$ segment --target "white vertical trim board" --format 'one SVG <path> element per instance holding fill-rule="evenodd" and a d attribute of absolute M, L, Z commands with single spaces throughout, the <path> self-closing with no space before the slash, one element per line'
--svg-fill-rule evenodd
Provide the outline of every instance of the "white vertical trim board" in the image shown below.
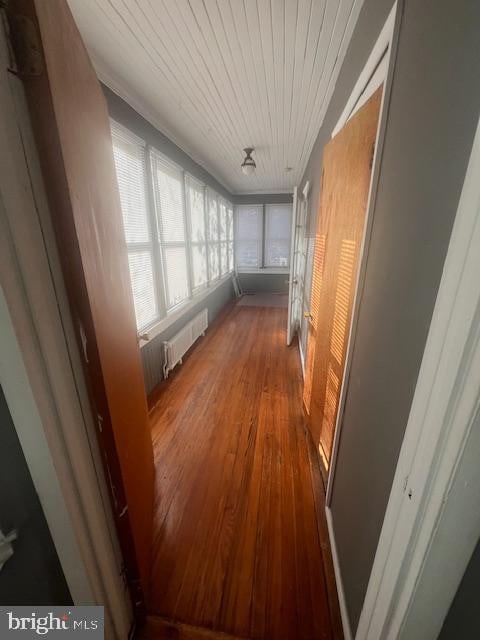
<path fill-rule="evenodd" d="M 387 76 L 388 64 L 388 60 L 392 46 L 392 41 L 397 11 L 397 2 L 395 2 L 363 69 L 359 76 L 357 81 L 341 115 L 335 127 L 332 132 L 332 138 L 341 130 L 346 123 L 375 90 Z"/>
<path fill-rule="evenodd" d="M 288 307 L 287 330 L 287 347 L 291 344 L 296 329 L 295 325 L 296 319 L 292 317 L 295 271 L 295 249 L 296 231 L 297 215 L 298 199 L 297 195 L 299 187 L 295 186 L 293 192 L 292 216 L 291 225 L 290 252 L 289 263 L 290 261 L 289 276 Z"/>
<path fill-rule="evenodd" d="M 2 339 L 0 345 L 2 356 L 1 381 L 17 432 L 73 599 L 75 604 L 96 604 L 105 606 L 106 637 L 122 639 L 128 635 L 132 620 L 130 601 L 121 574 L 121 562 L 102 470 L 94 426 L 70 316 L 39 165 L 21 82 L 7 71 L 9 64 L 4 30 L 0 27 L 0 138 L 3 142 L 0 149 L 0 278 L 4 295 L 1 300 Z"/>
<path fill-rule="evenodd" d="M 360 249 L 359 267 L 354 289 L 355 293 L 352 308 L 352 313 L 347 344 L 344 373 L 341 388 L 327 485 L 326 498 L 326 505 L 329 506 L 331 502 L 346 394 L 348 387 L 352 355 L 354 349 L 359 306 L 364 282 L 374 210 L 380 172 L 381 160 L 387 123 L 389 99 L 391 91 L 395 63 L 396 45 L 397 45 L 403 4 L 400 0 L 395 2 L 369 58 L 361 73 L 342 115 L 334 130 L 332 136 L 342 128 L 351 116 L 353 107 L 365 96 L 368 87 L 372 88 L 370 80 L 377 69 L 375 80 L 377 87 L 384 83 L 383 89 L 369 192 L 367 204 L 367 209 L 362 242 Z"/>
<path fill-rule="evenodd" d="M 402 637 L 404 626 L 411 614 L 419 623 L 408 640 L 436 638 L 480 534 L 480 513 L 478 508 L 480 493 L 478 414 L 480 403 L 480 202 L 480 126 L 479 122 L 452 233 L 413 400 L 357 633 L 356 640 L 371 640 Z M 440 554 L 441 536 L 449 546 Z M 416 592 L 420 583 L 424 588 Z M 436 571 L 428 571 L 434 565 Z"/>
<path fill-rule="evenodd" d="M 351 626 L 347 607 L 342 578 L 336 545 L 332 513 L 330 508 L 326 507 L 325 511 L 331 551 L 338 597 L 341 617 L 344 636 L 344 640 L 352 640 Z"/>

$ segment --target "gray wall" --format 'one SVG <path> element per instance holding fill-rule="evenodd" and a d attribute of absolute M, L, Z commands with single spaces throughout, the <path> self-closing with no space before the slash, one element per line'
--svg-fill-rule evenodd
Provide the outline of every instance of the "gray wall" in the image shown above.
<path fill-rule="evenodd" d="M 480 4 L 475 0 L 406 0 L 401 30 L 366 271 L 366 278 L 361 300 L 331 505 L 335 535 L 347 606 L 353 631 L 357 627 L 414 390 L 452 226 L 464 177 L 480 107 L 480 49 L 478 45 L 478 26 L 480 22 Z M 310 233 L 314 233 L 323 147 L 330 135 L 392 4 L 389 0 L 365 0 L 331 103 L 304 176 L 312 181 Z"/>
<path fill-rule="evenodd" d="M 209 326 L 225 305 L 229 303 L 234 297 L 233 287 L 231 278 L 229 278 L 204 300 L 199 301 L 191 310 L 167 329 L 141 348 L 141 354 L 144 371 L 145 385 L 147 394 L 151 393 L 156 386 L 160 383 L 163 378 L 163 374 L 162 370 L 164 362 L 163 341 L 170 339 L 178 331 L 197 313 L 206 307 L 208 308 Z"/>
<path fill-rule="evenodd" d="M 439 640 L 469 640 L 480 637 L 480 609 L 479 604 L 480 582 L 480 541 L 476 547 L 468 565 L 446 618 L 439 636 Z"/>
<path fill-rule="evenodd" d="M 13 543 L 15 553 L 5 564 L 0 572 L 0 606 L 21 605 L 71 605 L 72 601 L 41 505 L 32 480 L 3 392 L 0 386 L 0 527 L 5 534 L 12 529 L 17 529 L 19 539 Z"/>
<path fill-rule="evenodd" d="M 240 273 L 238 276 L 239 282 L 244 293 L 256 293 L 260 292 L 283 293 L 288 293 L 288 282 L 289 274 L 287 273 L 280 274 L 244 273 Z"/>

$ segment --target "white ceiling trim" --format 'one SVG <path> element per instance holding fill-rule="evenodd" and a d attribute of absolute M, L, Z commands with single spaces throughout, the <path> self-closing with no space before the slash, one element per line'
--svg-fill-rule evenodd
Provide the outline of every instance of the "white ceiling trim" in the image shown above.
<path fill-rule="evenodd" d="M 183 0 L 68 0 L 99 76 L 109 87 L 210 173 L 232 194 L 287 192 L 300 182 L 331 97 L 363 0 Z M 253 176 L 244 176 L 240 169 L 245 146 L 254 146 L 257 170 Z"/>

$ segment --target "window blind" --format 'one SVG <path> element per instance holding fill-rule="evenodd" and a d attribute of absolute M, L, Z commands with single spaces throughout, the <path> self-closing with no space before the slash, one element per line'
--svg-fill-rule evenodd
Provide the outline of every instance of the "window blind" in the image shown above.
<path fill-rule="evenodd" d="M 176 242 L 185 243 L 185 228 L 183 194 L 183 186 L 182 188 L 183 175 L 180 169 L 169 164 L 161 157 L 157 153 L 152 153 L 152 163 L 154 170 L 155 197 L 157 209 L 157 215 L 159 219 L 159 231 L 161 243 Z"/>
<path fill-rule="evenodd" d="M 211 281 L 218 279 L 220 274 L 219 263 L 219 252 L 218 243 L 213 244 L 209 244 L 208 249 L 209 278 Z"/>
<path fill-rule="evenodd" d="M 187 206 L 187 211 L 189 216 L 190 224 L 191 257 L 192 279 L 192 286 L 194 290 L 207 284 L 208 280 L 206 234 L 205 189 L 203 185 L 188 174 L 185 179 Z"/>
<path fill-rule="evenodd" d="M 147 201 L 147 184 L 145 142 L 116 123 L 112 121 L 111 126 L 114 159 L 122 213 L 125 238 L 127 246 L 130 275 L 137 327 L 140 330 L 153 323 L 159 316 L 158 301 L 155 286 L 153 250 Z"/>
<path fill-rule="evenodd" d="M 207 190 L 208 202 L 208 238 L 209 242 L 218 242 L 219 237 L 218 216 L 218 200 L 216 195 L 209 189 Z"/>
<path fill-rule="evenodd" d="M 125 238 L 127 243 L 148 242 L 149 238 L 149 230 L 145 192 L 146 179 L 145 166 L 145 151 L 144 146 L 133 138 L 129 141 L 126 135 L 116 126 L 112 131 L 114 143 L 113 150 L 124 225 Z"/>
<path fill-rule="evenodd" d="M 185 206 L 183 192 L 183 173 L 180 168 L 170 163 L 155 151 L 152 151 L 151 158 L 159 239 L 163 264 L 163 275 L 165 294 L 165 303 L 168 311 L 189 297 L 190 293 L 188 273 L 185 214 Z"/>
<path fill-rule="evenodd" d="M 227 207 L 225 201 L 220 201 L 219 206 L 219 237 L 220 241 L 227 241 Z"/>
<path fill-rule="evenodd" d="M 266 205 L 265 212 L 265 261 L 264 266 L 269 267 L 289 267 L 290 249 L 292 206 L 288 204 L 279 204 L 277 205 Z"/>
<path fill-rule="evenodd" d="M 190 218 L 191 230 L 191 243 L 203 243 L 206 241 L 205 220 L 205 204 L 204 189 L 203 185 L 190 176 L 186 175 L 186 193 Z"/>
<path fill-rule="evenodd" d="M 206 244 L 200 245 L 196 244 L 191 246 L 192 254 L 192 267 L 193 287 L 197 288 L 207 283 L 208 279 L 207 264 L 207 259 Z"/>
<path fill-rule="evenodd" d="M 235 230 L 236 242 L 236 263 L 238 267 L 254 268 L 258 268 L 262 266 L 262 247 L 263 225 L 263 205 L 238 205 L 236 208 L 236 226 Z"/>
<path fill-rule="evenodd" d="M 153 263 L 150 251 L 140 251 L 138 252 L 129 252 L 128 257 L 131 283 L 133 295 L 137 328 L 141 329 L 152 323 L 158 317 L 158 310 L 155 292 L 153 270 Z"/>
<path fill-rule="evenodd" d="M 208 222 L 207 226 L 208 246 L 208 256 L 209 280 L 215 280 L 219 278 L 221 272 L 220 269 L 220 257 L 219 253 L 220 249 L 219 236 L 220 232 L 219 223 L 219 197 L 211 189 L 207 189 L 207 218 Z"/>
<path fill-rule="evenodd" d="M 187 298 L 189 293 L 187 269 L 186 248 L 181 246 L 164 245 L 164 254 L 165 272 L 167 299 L 167 308 L 172 308 Z"/>

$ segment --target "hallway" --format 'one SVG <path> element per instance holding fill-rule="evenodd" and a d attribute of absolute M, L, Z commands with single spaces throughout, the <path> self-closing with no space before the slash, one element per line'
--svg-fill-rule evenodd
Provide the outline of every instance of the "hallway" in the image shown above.
<path fill-rule="evenodd" d="M 223 632 L 244 638 L 342 638 L 342 634 L 324 514 L 323 497 L 317 457 L 305 434 L 301 405 L 301 371 L 297 347 L 285 347 L 287 309 L 235 305 L 227 308 L 168 381 L 159 388 L 151 415 L 156 475 L 156 495 L 150 612 L 169 620 Z"/>

